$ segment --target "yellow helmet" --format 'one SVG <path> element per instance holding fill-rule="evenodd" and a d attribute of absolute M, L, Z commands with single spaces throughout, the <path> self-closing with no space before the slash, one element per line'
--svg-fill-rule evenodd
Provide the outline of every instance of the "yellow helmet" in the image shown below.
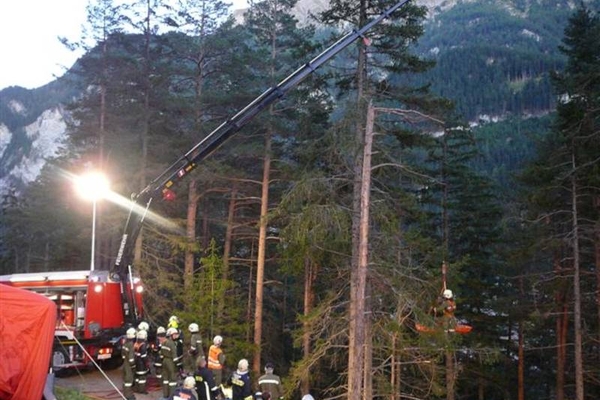
<path fill-rule="evenodd" d="M 174 315 L 169 318 L 169 320 L 168 327 L 177 328 L 178 328 L 179 320 L 177 316 Z"/>

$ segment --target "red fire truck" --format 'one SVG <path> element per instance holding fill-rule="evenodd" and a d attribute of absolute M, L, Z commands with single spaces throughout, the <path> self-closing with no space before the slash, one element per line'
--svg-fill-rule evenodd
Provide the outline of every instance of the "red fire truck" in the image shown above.
<path fill-rule="evenodd" d="M 89 366 L 92 359 L 101 364 L 106 368 L 114 368 L 121 364 L 120 341 L 126 329 L 140 319 L 142 311 L 142 297 L 143 287 L 138 278 L 127 279 L 127 285 L 122 285 L 120 280 L 111 278 L 109 271 L 63 271 L 59 272 L 25 273 L 0 276 L 0 283 L 32 291 L 43 295 L 54 302 L 57 308 L 57 316 L 51 366 L 55 372 L 75 367 Z"/>

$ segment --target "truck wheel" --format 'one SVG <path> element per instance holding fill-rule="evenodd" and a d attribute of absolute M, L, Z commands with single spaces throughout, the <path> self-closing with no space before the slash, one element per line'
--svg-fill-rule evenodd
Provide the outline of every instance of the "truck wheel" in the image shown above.
<path fill-rule="evenodd" d="M 63 348 L 53 348 L 51 363 L 52 369 L 56 376 L 63 376 L 67 374 L 68 368 L 64 367 L 64 365 L 70 363 L 69 357 L 67 353 Z"/>

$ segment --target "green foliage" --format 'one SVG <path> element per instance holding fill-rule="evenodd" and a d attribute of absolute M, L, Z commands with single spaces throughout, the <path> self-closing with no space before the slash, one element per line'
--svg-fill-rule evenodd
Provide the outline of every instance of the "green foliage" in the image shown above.
<path fill-rule="evenodd" d="M 87 400 L 91 399 L 91 398 L 80 393 L 74 390 L 60 387 L 56 385 L 55 390 L 55 394 L 57 399 L 64 400 Z"/>

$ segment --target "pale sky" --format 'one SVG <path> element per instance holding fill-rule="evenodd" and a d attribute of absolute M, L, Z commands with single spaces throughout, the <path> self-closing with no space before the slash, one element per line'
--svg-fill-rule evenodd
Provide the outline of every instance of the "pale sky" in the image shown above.
<path fill-rule="evenodd" d="M 63 75 L 74 63 L 81 54 L 72 52 L 67 49 L 59 42 L 58 37 L 66 37 L 72 41 L 77 41 L 81 34 L 81 26 L 86 20 L 85 10 L 88 0 L 0 0 L 0 90 L 9 86 L 20 86 L 30 89 L 42 86 Z M 246 7 L 246 0 L 228 0 L 233 4 L 232 9 Z"/>

